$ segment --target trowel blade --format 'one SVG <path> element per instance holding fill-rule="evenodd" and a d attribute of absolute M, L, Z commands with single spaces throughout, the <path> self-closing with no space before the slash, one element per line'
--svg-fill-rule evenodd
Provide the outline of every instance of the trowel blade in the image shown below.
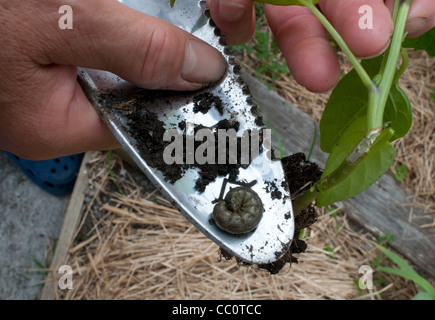
<path fill-rule="evenodd" d="M 177 0 L 171 9 L 169 0 L 123 0 L 122 3 L 143 12 L 165 20 L 210 44 L 222 53 L 228 64 L 228 70 L 223 80 L 213 87 L 197 92 L 156 91 L 139 89 L 110 72 L 87 69 L 79 69 L 79 80 L 86 94 L 98 113 L 124 148 L 141 169 L 155 185 L 192 224 L 224 250 L 244 262 L 256 264 L 266 264 L 277 260 L 289 249 L 294 233 L 294 219 L 290 194 L 281 162 L 271 160 L 270 131 L 264 128 L 257 113 L 257 107 L 239 74 L 240 69 L 236 64 L 225 41 L 209 16 L 204 1 L 186 0 Z M 195 126 L 201 125 L 205 128 L 215 128 L 220 121 L 225 120 L 238 123 L 237 135 L 240 137 L 245 132 L 259 131 L 264 133 L 261 148 L 249 164 L 238 166 L 238 174 L 231 178 L 229 173 L 220 175 L 206 185 L 203 190 L 198 190 L 196 183 L 204 174 L 199 166 L 193 165 L 182 171 L 182 175 L 175 181 L 170 181 L 158 164 L 150 162 L 150 152 L 140 142 L 134 119 L 139 119 L 151 114 L 168 130 L 174 129 L 182 132 L 181 128 L 187 124 Z M 221 192 L 224 179 L 232 180 L 249 182 L 256 181 L 251 189 L 257 193 L 262 201 L 264 209 L 263 217 L 255 230 L 241 235 L 230 234 L 216 226 L 211 217 L 215 203 Z M 218 97 L 220 110 L 215 103 L 206 114 L 195 111 L 195 107 L 203 97 Z M 152 135 L 157 133 L 147 132 Z"/>

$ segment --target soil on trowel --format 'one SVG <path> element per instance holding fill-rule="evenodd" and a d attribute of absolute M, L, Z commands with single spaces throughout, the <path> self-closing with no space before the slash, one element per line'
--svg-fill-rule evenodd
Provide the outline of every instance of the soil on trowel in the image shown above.
<path fill-rule="evenodd" d="M 219 153 L 217 149 L 215 151 L 215 164 L 195 164 L 199 171 L 201 178 L 196 181 L 195 187 L 198 191 L 203 192 L 207 186 L 209 184 L 215 180 L 219 176 L 223 177 L 229 174 L 228 179 L 232 181 L 236 181 L 239 173 L 239 169 L 243 166 L 240 163 L 241 138 L 237 138 L 237 152 L 238 156 L 236 164 L 229 164 L 229 143 L 226 144 L 226 154 L 227 158 L 224 164 L 218 164 L 218 155 Z M 237 132 L 239 129 L 239 124 L 237 121 L 223 120 L 216 125 L 214 129 L 215 141 L 218 141 L 218 135 L 217 133 L 219 129 L 224 129 L 226 130 L 233 129 Z M 194 128 L 195 135 L 198 130 L 206 128 L 200 125 Z M 195 144 L 195 150 L 202 142 L 197 141 Z"/>
<path fill-rule="evenodd" d="M 194 106 L 193 110 L 195 113 L 200 112 L 204 114 L 208 113 L 209 110 L 214 106 L 221 116 L 222 115 L 223 115 L 224 108 L 222 100 L 218 97 L 209 92 L 204 92 L 195 96 L 193 100 L 194 104 Z"/>
<path fill-rule="evenodd" d="M 230 153 L 229 151 L 230 145 L 227 138 L 226 149 L 227 160 L 222 164 L 218 163 L 218 144 L 215 143 L 215 164 L 200 164 L 195 161 L 193 164 L 187 164 L 186 157 L 186 149 L 187 141 L 186 124 L 183 120 L 179 122 L 174 129 L 178 129 L 183 139 L 183 160 L 181 164 L 174 163 L 169 165 L 165 163 L 163 155 L 165 150 L 173 141 L 164 141 L 164 135 L 168 128 L 163 121 L 160 121 L 155 113 L 149 111 L 143 107 L 143 99 L 150 99 L 145 95 L 136 95 L 133 103 L 128 103 L 127 112 L 123 113 L 123 117 L 127 118 L 127 123 L 129 132 L 136 141 L 136 146 L 141 156 L 146 162 L 150 166 L 162 172 L 163 176 L 168 182 L 173 183 L 182 178 L 186 171 L 191 168 L 195 168 L 200 176 L 195 182 L 195 189 L 202 193 L 206 187 L 218 177 L 223 177 L 227 176 L 229 180 L 236 181 L 239 173 L 239 169 L 250 164 L 241 164 L 241 158 L 242 140 L 239 136 L 237 139 L 237 160 L 235 164 L 230 163 L 229 159 Z M 205 113 L 209 112 L 211 108 L 214 108 L 222 115 L 224 111 L 224 105 L 221 99 L 209 92 L 202 92 L 197 94 L 193 97 L 194 109 L 195 113 Z M 195 125 L 193 132 L 194 136 L 201 129 L 207 128 L 213 130 L 215 141 L 218 142 L 218 130 L 223 129 L 228 130 L 233 128 L 237 134 L 240 124 L 234 120 L 222 120 L 212 127 L 206 127 L 202 125 Z M 127 104 L 122 101 L 117 100 L 117 96 L 112 95 L 101 98 L 101 101 L 110 101 L 112 105 L 105 106 L 120 109 L 116 106 Z M 194 141 L 194 150 L 196 151 L 199 146 L 205 142 L 201 141 L 196 141 L 190 137 L 189 141 Z M 260 129 L 259 147 L 261 148 L 262 144 L 262 133 Z"/>
<path fill-rule="evenodd" d="M 136 140 L 140 155 L 144 158 L 148 165 L 159 170 L 164 173 L 165 178 L 169 181 L 173 183 L 182 177 L 186 168 L 182 165 L 167 165 L 163 160 L 163 152 L 170 142 L 164 141 L 163 137 L 166 130 L 162 121 L 158 120 L 157 115 L 153 113 L 138 109 L 129 116 L 128 124 L 131 128 L 131 132 Z"/>
<path fill-rule="evenodd" d="M 292 196 L 300 193 L 309 188 L 320 179 L 322 172 L 317 164 L 307 161 L 304 153 L 296 153 L 280 160 L 284 169 L 286 180 Z M 258 267 L 266 270 L 272 274 L 276 274 L 288 263 L 297 263 L 298 259 L 293 255 L 305 252 L 307 245 L 303 240 L 299 239 L 300 231 L 310 226 L 317 221 L 317 214 L 314 204 L 311 204 L 300 212 L 295 212 L 295 230 L 292 243 L 282 252 L 275 252 L 276 256 L 281 258 L 274 262 L 266 264 L 259 264 Z M 224 250 L 220 248 L 220 256 L 228 260 L 234 257 Z M 250 264 L 240 261 L 237 262 L 242 265 L 250 265 Z M 270 185 L 271 190 L 273 190 L 273 185 Z"/>

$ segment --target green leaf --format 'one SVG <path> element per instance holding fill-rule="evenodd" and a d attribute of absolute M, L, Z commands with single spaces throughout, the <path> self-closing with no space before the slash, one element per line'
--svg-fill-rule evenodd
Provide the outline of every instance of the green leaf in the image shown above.
<path fill-rule="evenodd" d="M 379 244 L 384 244 L 389 242 L 393 242 L 395 239 L 394 240 L 394 235 L 388 234 L 390 233 L 385 233 L 384 235 L 380 236 L 377 237 L 377 240 Z"/>
<path fill-rule="evenodd" d="M 430 295 L 426 292 L 421 292 L 417 294 L 411 299 L 414 300 L 433 300 Z"/>
<path fill-rule="evenodd" d="M 413 118 L 411 105 L 408 97 L 405 93 L 400 87 L 398 83 L 393 83 L 389 94 L 384 113 L 384 117 L 383 119 L 384 123 L 391 122 L 391 128 L 393 128 L 395 132 L 394 136 L 392 137 L 391 141 L 398 139 L 406 135 L 409 131 L 411 127 Z"/>
<path fill-rule="evenodd" d="M 397 255 L 385 247 L 378 244 L 375 244 L 376 248 L 382 252 L 385 255 L 393 262 L 398 265 L 401 269 L 407 272 L 415 272 L 409 264 L 407 263 Z"/>
<path fill-rule="evenodd" d="M 47 267 L 43 265 L 40 261 L 35 258 L 33 258 L 33 260 L 36 265 L 39 269 L 41 269 L 40 273 L 39 271 L 38 273 L 43 275 L 47 275 L 48 274 Z"/>
<path fill-rule="evenodd" d="M 255 34 L 259 45 L 256 51 L 256 55 L 257 57 L 260 61 L 265 60 L 271 59 L 272 57 L 269 46 L 270 34 L 267 32 L 263 32 L 259 30 L 256 30 Z"/>
<path fill-rule="evenodd" d="M 382 144 L 374 144 L 368 154 L 359 162 L 351 173 L 340 183 L 335 186 L 328 189 L 321 194 L 317 200 L 317 205 L 321 207 L 330 205 L 336 202 L 348 199 L 364 191 L 381 177 L 393 164 L 395 157 L 395 149 L 388 141 Z M 338 168 L 354 148 L 365 136 L 365 124 L 366 126 L 365 116 L 360 116 L 350 124 L 334 147 L 327 161 L 322 177 L 324 178 Z"/>
<path fill-rule="evenodd" d="M 321 149 L 325 152 L 330 153 L 347 128 L 359 117 L 367 113 L 368 93 L 361 80 L 354 69 L 341 79 L 331 94 L 321 119 L 320 124 Z M 391 141 L 395 140 L 405 135 L 410 129 L 412 122 L 412 113 L 409 99 L 397 83 L 393 83 L 392 87 L 389 94 L 384 113 L 383 123 L 390 123 L 389 125 L 395 132 Z M 362 65 L 371 78 L 375 78 L 377 76 L 382 64 L 383 59 L 383 55 L 375 58 L 363 60 Z"/>
<path fill-rule="evenodd" d="M 176 0 L 170 0 L 170 4 L 171 8 L 173 8 Z"/>
<path fill-rule="evenodd" d="M 435 28 L 433 28 L 421 36 L 414 38 L 407 38 L 403 43 L 403 47 L 408 48 L 412 48 L 416 50 L 425 50 L 430 56 L 434 57 L 435 55 Z"/>
<path fill-rule="evenodd" d="M 46 268 L 40 261 L 35 258 L 33 258 L 34 263 L 36 264 L 38 268 L 42 269 L 46 269 Z"/>
<path fill-rule="evenodd" d="M 341 163 L 365 135 L 365 116 L 361 116 L 353 121 L 352 125 L 347 128 L 341 138 L 335 146 L 331 152 L 324 169 L 322 177 L 326 176 L 333 172 Z"/>
<path fill-rule="evenodd" d="M 386 267 L 379 267 L 377 268 L 379 271 L 397 275 L 412 281 L 424 292 L 433 300 L 435 299 L 435 289 L 427 280 L 422 277 L 407 263 L 397 255 L 391 251 L 384 247 L 376 244 L 377 249 L 384 253 L 387 257 L 401 268 L 401 269 L 390 268 Z"/>
<path fill-rule="evenodd" d="M 332 259 L 335 259 L 334 254 L 334 249 L 327 243 L 325 243 L 323 250 L 327 252 L 329 252 L 332 254 L 326 254 L 326 256 Z"/>
<path fill-rule="evenodd" d="M 401 165 L 395 169 L 395 175 L 394 175 L 396 180 L 399 181 L 403 181 L 407 174 L 409 169 L 408 168 L 406 165 Z"/>
<path fill-rule="evenodd" d="M 332 92 L 324 110 L 320 123 L 320 146 L 323 151 L 327 153 L 330 153 L 344 132 L 354 120 L 366 113 L 367 108 L 368 94 L 366 89 L 354 69 L 342 78 Z"/>

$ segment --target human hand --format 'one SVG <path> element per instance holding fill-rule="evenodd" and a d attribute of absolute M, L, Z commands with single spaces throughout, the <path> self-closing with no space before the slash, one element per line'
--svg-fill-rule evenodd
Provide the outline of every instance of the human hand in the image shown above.
<path fill-rule="evenodd" d="M 311 91 L 318 92 L 328 91 L 334 87 L 340 78 L 340 69 L 338 60 L 333 49 L 330 45 L 327 32 L 320 23 L 308 9 L 298 6 L 276 6 L 265 4 L 266 17 L 279 46 L 296 81 Z M 363 57 L 375 56 L 381 53 L 387 48 L 394 28 L 391 16 L 395 0 L 319 0 L 319 7 L 343 38 L 356 56 Z M 225 35 L 228 43 L 232 45 L 242 44 L 251 38 L 255 28 L 255 14 L 252 0 L 208 0 L 208 5 L 213 19 Z M 413 0 L 408 17 L 407 31 L 409 37 L 415 37 L 421 35 L 435 26 L 435 0 Z M 373 30 L 359 28 L 358 23 L 361 16 L 358 9 L 363 5 L 370 5 L 373 10 Z"/>
<path fill-rule="evenodd" d="M 144 88 L 155 89 L 193 90 L 218 80 L 224 72 L 225 65 L 220 53 L 191 35 L 160 20 L 131 9 L 115 0 L 68 1 L 73 10 L 73 30 L 63 30 L 59 29 L 59 8 L 65 4 L 65 0 L 1 0 L 0 5 L 0 111 L 0 148 L 27 159 L 39 160 L 91 150 L 99 150 L 119 147 L 118 143 L 97 115 L 76 81 L 78 66 L 110 71 Z"/>

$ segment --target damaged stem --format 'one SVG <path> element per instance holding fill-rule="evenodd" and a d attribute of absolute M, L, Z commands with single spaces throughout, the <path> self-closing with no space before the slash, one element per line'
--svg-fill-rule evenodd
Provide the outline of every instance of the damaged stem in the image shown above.
<path fill-rule="evenodd" d="M 375 130 L 370 133 L 360 141 L 357 145 L 335 170 L 320 180 L 308 190 L 302 194 L 296 197 L 293 201 L 293 210 L 295 215 L 297 215 L 315 200 L 323 193 L 339 184 L 349 177 L 356 167 L 371 154 L 381 147 L 392 138 L 394 134 L 394 130 L 390 128 L 387 128 L 381 131 Z"/>

